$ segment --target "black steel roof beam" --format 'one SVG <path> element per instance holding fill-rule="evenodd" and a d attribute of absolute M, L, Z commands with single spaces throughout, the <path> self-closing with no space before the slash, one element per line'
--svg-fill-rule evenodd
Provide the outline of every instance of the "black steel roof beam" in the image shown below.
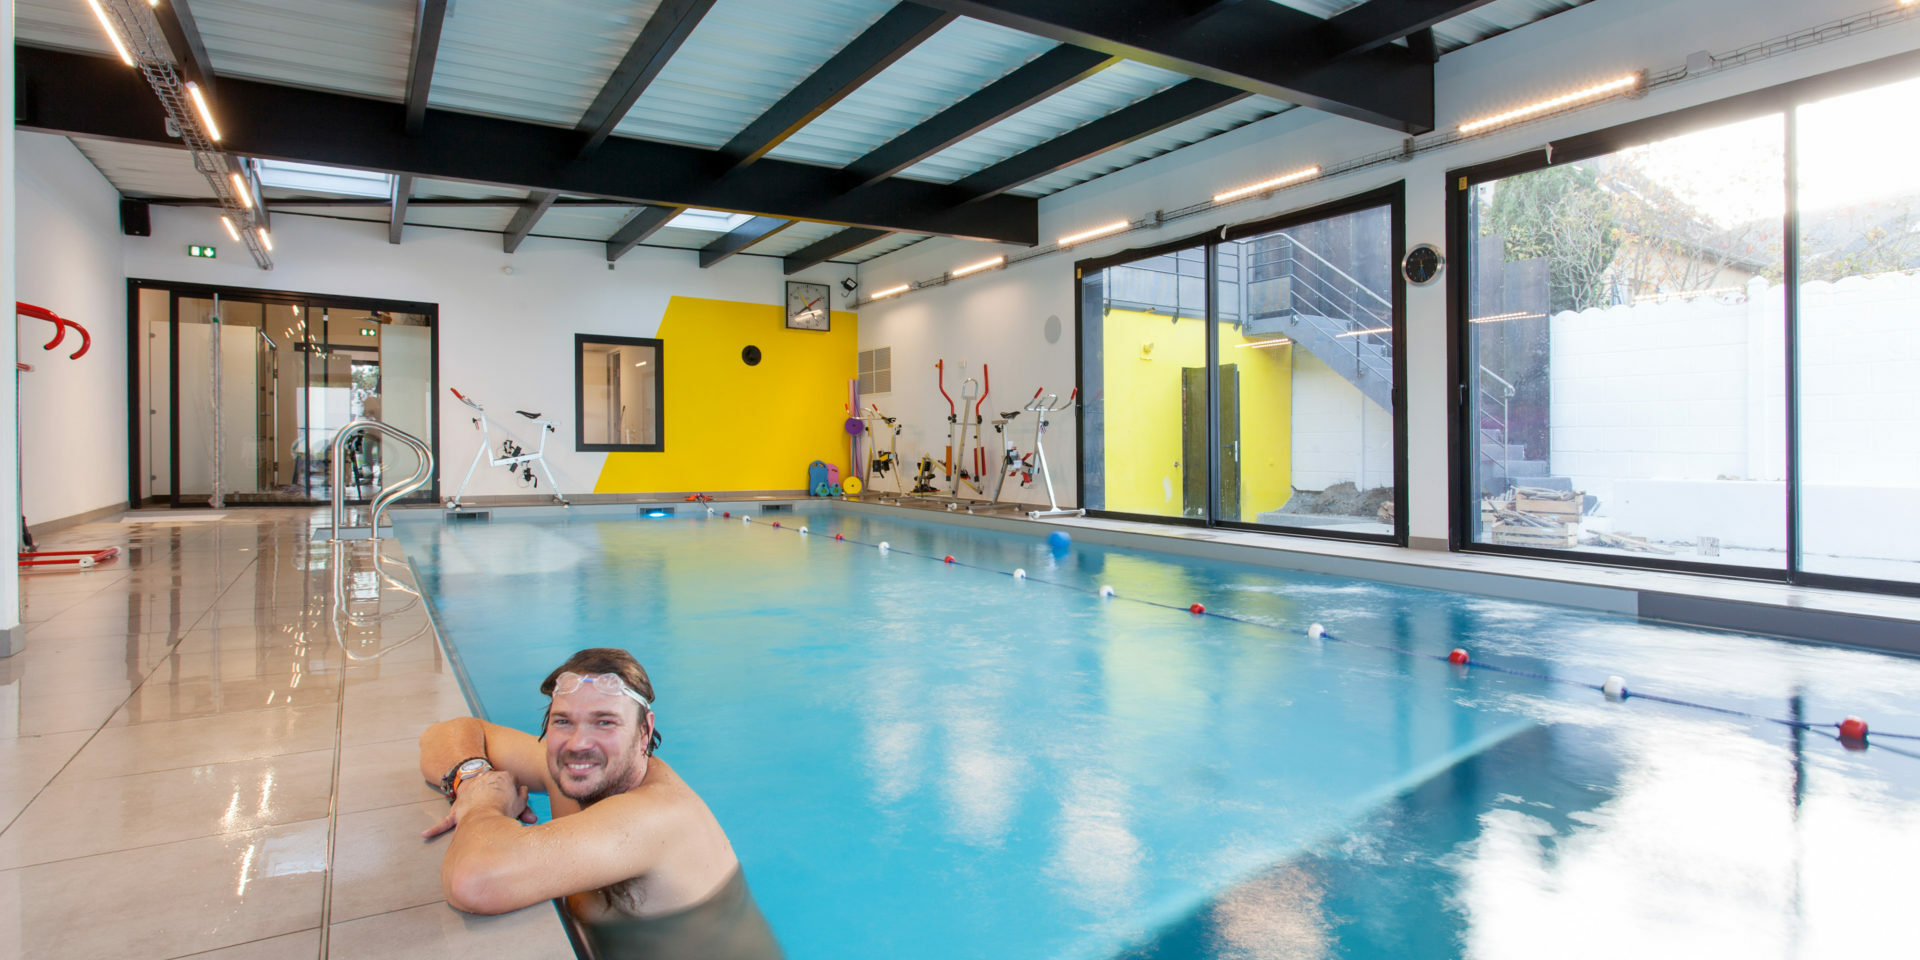
<path fill-rule="evenodd" d="M 1444 21 L 1489 4 L 1495 0 L 1370 0 L 1328 19 L 1312 42 L 1320 45 L 1330 57 L 1348 57 L 1366 53 L 1430 28 Z"/>
<path fill-rule="evenodd" d="M 422 131 L 429 98 L 430 88 L 449 0 L 416 0 L 416 17 L 407 75 L 405 129 L 409 135 L 418 135 Z"/>
<path fill-rule="evenodd" d="M 642 206 L 606 242 L 606 260 L 611 264 L 664 226 L 683 211 L 683 207 L 657 206 Z"/>
<path fill-rule="evenodd" d="M 965 194 L 965 202 L 976 202 L 996 195 L 1252 95 L 1246 91 L 1195 78 L 1182 83 L 956 181 L 951 187 Z"/>
<path fill-rule="evenodd" d="M 215 76 L 210 60 L 187 0 L 171 0 L 154 8 L 153 12 L 184 79 L 197 82 L 210 97 L 214 92 Z"/>
<path fill-rule="evenodd" d="M 1391 44 L 1348 56 L 1338 56 L 1321 42 L 1324 20 L 1274 2 L 1216 4 L 1197 14 L 1165 0 L 1107 0 L 1098 4 L 1077 0 L 922 0 L 941 9 L 1200 78 L 1410 134 L 1433 130 L 1433 64 Z"/>
<path fill-rule="evenodd" d="M 957 203 L 966 204 L 988 200 L 1021 185 L 1252 95 L 1245 91 L 1198 79 L 1190 80 L 986 168 L 950 185 Z M 789 274 L 880 238 L 885 233 L 877 231 L 843 230 L 785 258 L 784 269 Z"/>
<path fill-rule="evenodd" d="M 722 173 L 752 164 L 958 17 L 911 2 L 899 3 L 722 147 Z"/>
<path fill-rule="evenodd" d="M 536 224 L 557 198 L 557 193 L 546 191 L 534 191 L 520 207 L 508 224 L 503 234 L 503 251 L 511 255 L 531 232 Z"/>
<path fill-rule="evenodd" d="M 404 174 L 394 176 L 393 191 L 391 201 L 388 239 L 390 244 L 400 244 L 407 210 L 411 199 L 411 194 L 414 178 Z"/>
<path fill-rule="evenodd" d="M 887 236 L 891 231 L 861 228 L 851 228 L 822 239 L 783 258 L 783 272 L 790 275 L 838 256 Z"/>
<path fill-rule="evenodd" d="M 714 265 L 762 240 L 771 237 L 792 225 L 795 221 L 774 217 L 755 217 L 737 227 L 710 243 L 700 251 L 699 266 L 704 269 Z"/>
<path fill-rule="evenodd" d="M 625 117 L 634 104 L 713 6 L 716 0 L 662 0 L 632 45 L 576 126 L 577 130 L 587 135 L 579 153 L 582 158 L 597 150 Z"/>
<path fill-rule="evenodd" d="M 231 78 L 222 81 L 221 105 L 227 149 L 244 156 L 298 161 L 643 204 L 703 208 L 900 231 L 1031 244 L 1038 239 L 1037 200 L 1009 196 L 956 207 L 946 186 L 892 177 L 850 194 L 842 191 L 839 170 L 767 158 L 735 177 L 714 176 L 715 150 L 615 136 L 590 158 L 577 159 L 578 134 L 569 128 L 429 109 L 426 137 L 406 137 L 399 103 Z M 163 111 L 142 77 L 114 59 L 24 46 L 15 47 L 17 128 L 181 149 L 181 142 L 166 135 Z"/>
<path fill-rule="evenodd" d="M 1119 57 L 1065 44 L 1058 46 L 848 165 L 845 169 L 850 190 L 890 177 L 1120 61 Z"/>

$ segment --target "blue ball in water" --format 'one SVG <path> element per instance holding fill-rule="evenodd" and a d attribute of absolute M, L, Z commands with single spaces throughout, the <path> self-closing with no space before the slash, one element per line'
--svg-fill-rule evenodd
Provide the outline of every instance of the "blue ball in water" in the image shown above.
<path fill-rule="evenodd" d="M 1049 534 L 1047 542 L 1054 553 L 1064 553 L 1071 545 L 1071 536 L 1063 531 L 1056 531 Z"/>

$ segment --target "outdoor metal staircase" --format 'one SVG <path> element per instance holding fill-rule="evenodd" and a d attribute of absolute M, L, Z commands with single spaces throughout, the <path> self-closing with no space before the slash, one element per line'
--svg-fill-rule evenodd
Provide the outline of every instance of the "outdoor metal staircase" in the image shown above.
<path fill-rule="evenodd" d="M 1247 248 L 1241 268 L 1247 271 L 1244 333 L 1249 336 L 1284 336 L 1326 364 L 1383 409 L 1393 410 L 1392 302 L 1288 234 L 1278 232 Z"/>

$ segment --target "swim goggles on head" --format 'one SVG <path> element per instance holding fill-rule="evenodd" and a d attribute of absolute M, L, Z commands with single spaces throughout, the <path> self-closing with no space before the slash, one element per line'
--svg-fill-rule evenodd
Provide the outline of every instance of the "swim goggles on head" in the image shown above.
<path fill-rule="evenodd" d="M 584 684 L 592 684 L 596 692 L 607 694 L 623 694 L 631 698 L 647 710 L 652 710 L 650 701 L 628 686 L 621 677 L 613 673 L 605 673 L 585 675 L 569 671 L 561 673 L 555 679 L 553 693 L 557 695 L 574 693 Z"/>

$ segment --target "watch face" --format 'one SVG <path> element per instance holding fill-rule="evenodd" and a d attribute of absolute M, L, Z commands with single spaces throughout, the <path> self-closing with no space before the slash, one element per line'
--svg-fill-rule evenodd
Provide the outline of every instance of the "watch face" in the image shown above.
<path fill-rule="evenodd" d="M 1403 274 L 1409 282 L 1418 285 L 1423 285 L 1431 282 L 1437 278 L 1444 264 L 1444 259 L 1435 247 L 1428 244 L 1420 244 L 1409 250 L 1403 262 Z"/>
<path fill-rule="evenodd" d="M 473 758 L 462 763 L 458 768 L 457 777 L 462 779 L 484 772 L 490 768 L 488 761 L 478 758 Z"/>
<path fill-rule="evenodd" d="M 786 312 L 786 324 L 787 328 L 825 331 L 830 329 L 830 317 L 829 286 L 822 284 L 789 281 L 787 285 Z"/>

